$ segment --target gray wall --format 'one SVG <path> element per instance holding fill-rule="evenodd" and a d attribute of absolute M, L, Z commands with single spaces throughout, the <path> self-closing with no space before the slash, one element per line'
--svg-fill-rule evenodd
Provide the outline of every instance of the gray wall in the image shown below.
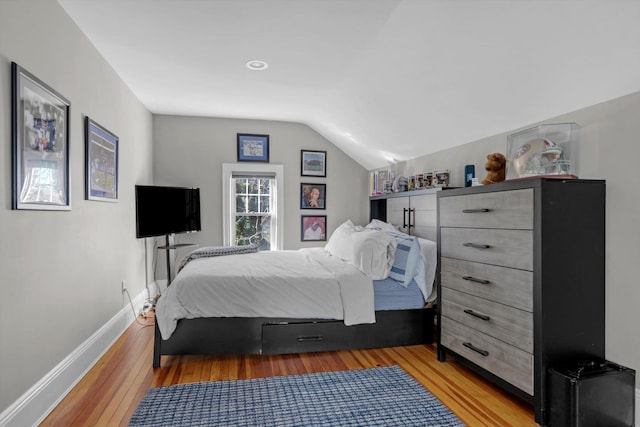
<path fill-rule="evenodd" d="M 0 5 L 0 162 L 0 268 L 2 272 L 0 306 L 0 413 L 4 410 L 123 308 L 126 302 L 120 292 L 123 278 L 134 297 L 143 291 L 145 282 L 144 241 L 135 239 L 134 183 L 151 180 L 152 116 L 133 95 L 56 2 L 52 0 L 1 0 Z M 11 210 L 11 61 L 16 62 L 70 100 L 70 156 L 71 212 Z M 120 137 L 119 203 L 84 201 L 84 114 L 92 118 Z"/>
<path fill-rule="evenodd" d="M 574 122 L 581 126 L 581 138 L 579 146 L 579 177 L 587 179 L 605 179 L 607 183 L 606 233 L 606 358 L 640 371 L 640 340 L 637 333 L 638 317 L 637 312 L 640 301 L 640 283 L 636 269 L 640 254 L 640 206 L 638 170 L 640 159 L 640 92 L 547 120 L 542 123 L 563 123 Z M 505 133 L 396 165 L 392 169 L 405 176 L 438 168 L 451 169 L 452 186 L 464 186 L 463 174 L 464 164 L 475 164 L 476 174 L 482 180 L 485 175 L 484 166 L 487 154 L 494 152 L 506 153 L 507 136 L 520 128 Z"/>
<path fill-rule="evenodd" d="M 357 224 L 364 224 L 368 219 L 368 195 L 361 190 L 368 186 L 368 172 L 323 137 L 305 125 L 286 122 L 154 115 L 153 122 L 154 148 L 154 178 L 156 184 L 200 187 L 201 191 L 202 232 L 177 236 L 178 242 L 191 242 L 203 245 L 221 245 L 223 224 L 222 209 L 222 163 L 236 163 L 237 157 L 236 141 L 238 133 L 268 134 L 270 138 L 270 163 L 284 165 L 285 208 L 284 217 L 284 249 L 295 249 L 312 246 L 323 246 L 324 242 L 300 242 L 300 215 L 326 215 L 329 234 L 348 218 Z M 326 178 L 300 177 L 300 158 L 302 149 L 327 151 Z M 301 210 L 299 195 L 301 182 L 326 183 L 326 210 Z M 158 279 L 166 276 L 163 260 L 159 258 L 156 270 Z M 191 249 L 186 247 L 178 252 L 178 259 Z"/>

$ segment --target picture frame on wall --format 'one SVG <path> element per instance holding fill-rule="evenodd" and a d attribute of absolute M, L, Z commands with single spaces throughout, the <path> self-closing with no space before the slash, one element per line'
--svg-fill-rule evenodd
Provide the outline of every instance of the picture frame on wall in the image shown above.
<path fill-rule="evenodd" d="M 237 134 L 237 162 L 269 162 L 269 135 L 257 134 Z"/>
<path fill-rule="evenodd" d="M 114 134 L 87 116 L 85 119 L 85 199 L 88 200 L 114 202 L 118 202 L 118 172 L 119 138 Z"/>
<path fill-rule="evenodd" d="M 12 99 L 11 103 L 12 121 L 12 209 L 51 210 L 71 210 L 69 176 L 69 138 L 70 102 L 59 93 L 16 63 L 12 61 Z"/>
<path fill-rule="evenodd" d="M 301 176 L 326 177 L 326 151 L 301 150 Z"/>
<path fill-rule="evenodd" d="M 301 215 L 301 241 L 326 241 L 326 233 L 327 219 L 326 215 L 317 216 Z"/>
<path fill-rule="evenodd" d="M 317 209 L 324 210 L 326 207 L 326 184 L 318 183 L 301 183 L 300 188 L 300 209 Z"/>

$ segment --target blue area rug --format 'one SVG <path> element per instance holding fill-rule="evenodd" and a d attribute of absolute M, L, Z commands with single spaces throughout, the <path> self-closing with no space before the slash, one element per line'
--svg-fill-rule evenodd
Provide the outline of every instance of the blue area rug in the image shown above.
<path fill-rule="evenodd" d="M 246 380 L 197 383 L 149 389 L 131 418 L 129 426 L 465 426 L 462 422 L 435 397 L 398 366 L 274 377 Z"/>

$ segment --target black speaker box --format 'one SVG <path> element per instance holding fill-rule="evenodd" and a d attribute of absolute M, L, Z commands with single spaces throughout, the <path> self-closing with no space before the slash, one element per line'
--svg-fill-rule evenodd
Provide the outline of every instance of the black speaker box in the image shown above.
<path fill-rule="evenodd" d="M 549 407 L 548 425 L 554 427 L 600 427 L 633 426 L 635 415 L 635 371 L 608 361 L 600 360 L 582 360 L 566 366 L 549 369 L 548 389 Z"/>

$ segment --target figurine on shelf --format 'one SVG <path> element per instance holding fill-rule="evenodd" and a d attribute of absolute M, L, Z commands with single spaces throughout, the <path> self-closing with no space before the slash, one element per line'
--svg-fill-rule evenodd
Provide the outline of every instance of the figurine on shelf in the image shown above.
<path fill-rule="evenodd" d="M 485 178 L 482 182 L 483 185 L 490 184 L 500 182 L 505 180 L 506 164 L 506 159 L 504 155 L 500 153 L 494 153 L 487 155 L 487 161 L 485 165 L 485 170 L 488 172 Z"/>

